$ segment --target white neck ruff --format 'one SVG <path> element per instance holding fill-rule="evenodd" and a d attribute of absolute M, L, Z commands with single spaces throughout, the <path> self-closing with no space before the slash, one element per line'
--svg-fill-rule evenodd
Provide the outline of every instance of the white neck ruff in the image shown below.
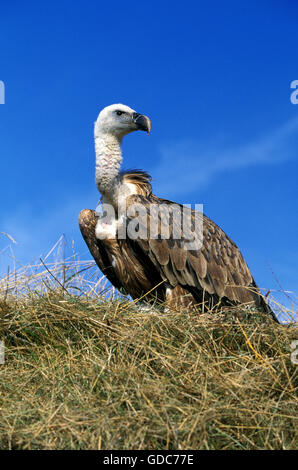
<path fill-rule="evenodd" d="M 103 195 L 105 199 L 112 201 L 116 198 L 119 190 L 120 178 L 119 179 L 120 168 L 122 160 L 121 139 L 114 135 L 109 133 L 103 133 L 96 136 L 95 141 L 96 163 L 96 182 L 99 192 Z"/>

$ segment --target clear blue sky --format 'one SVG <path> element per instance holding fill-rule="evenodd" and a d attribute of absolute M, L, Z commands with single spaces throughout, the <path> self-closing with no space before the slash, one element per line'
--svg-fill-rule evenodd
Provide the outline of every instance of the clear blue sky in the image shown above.
<path fill-rule="evenodd" d="M 1 2 L 0 19 L 0 78 L 5 84 L 5 104 L 0 106 L 1 203 L 0 231 L 7 232 L 18 242 L 13 247 L 16 258 L 22 263 L 32 261 L 47 253 L 63 232 L 74 243 L 83 260 L 89 257 L 76 223 L 80 209 L 96 207 L 98 195 L 94 180 L 93 124 L 101 107 L 120 101 L 149 116 L 152 121 L 152 134 L 148 137 L 143 133 L 130 134 L 124 142 L 124 167 L 142 167 L 152 173 L 156 194 L 184 203 L 203 203 L 205 211 L 240 247 L 259 285 L 272 290 L 279 289 L 271 270 L 284 288 L 298 293 L 297 266 L 298 262 L 297 183 L 298 106 L 290 102 L 290 83 L 298 77 L 298 4 L 294 1 L 178 1 L 122 2 L 80 1 L 22 2 Z M 8 246 L 9 240 L 0 234 L 0 250 Z M 2 272 L 8 259 L 1 253 L 0 262 Z"/>

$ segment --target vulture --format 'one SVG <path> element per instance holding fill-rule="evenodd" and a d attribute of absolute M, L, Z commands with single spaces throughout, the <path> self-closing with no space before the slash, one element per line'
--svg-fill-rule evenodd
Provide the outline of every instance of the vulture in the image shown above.
<path fill-rule="evenodd" d="M 94 129 L 96 161 L 96 185 L 101 195 L 102 212 L 86 209 L 79 213 L 79 224 L 82 235 L 97 265 L 115 288 L 145 303 L 159 303 L 172 310 L 215 308 L 240 304 L 246 304 L 271 315 L 277 322 L 276 317 L 260 292 L 239 249 L 220 227 L 201 212 L 166 199 L 159 198 L 152 192 L 151 177 L 147 172 L 140 170 L 121 171 L 122 155 L 121 144 L 124 136 L 134 131 L 141 130 L 150 133 L 151 123 L 149 118 L 122 104 L 116 104 L 106 107 L 99 113 Z"/>

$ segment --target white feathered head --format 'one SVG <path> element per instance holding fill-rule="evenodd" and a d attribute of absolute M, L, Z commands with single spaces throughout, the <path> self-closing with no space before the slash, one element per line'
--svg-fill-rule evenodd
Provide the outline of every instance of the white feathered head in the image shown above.
<path fill-rule="evenodd" d="M 127 106 L 122 104 L 114 104 L 104 108 L 99 114 L 95 124 L 94 133 L 96 137 L 105 133 L 113 134 L 120 139 L 127 134 L 134 131 L 139 130 L 145 131 L 149 134 L 151 127 L 151 122 L 148 117 L 138 113 L 134 110 Z"/>

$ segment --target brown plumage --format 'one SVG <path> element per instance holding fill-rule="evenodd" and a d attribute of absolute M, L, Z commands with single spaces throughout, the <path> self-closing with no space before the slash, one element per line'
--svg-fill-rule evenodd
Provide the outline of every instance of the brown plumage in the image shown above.
<path fill-rule="evenodd" d="M 138 170 L 120 172 L 122 158 L 121 143 L 124 136 L 136 130 L 150 132 L 151 123 L 149 118 L 122 104 L 115 104 L 105 108 L 99 113 L 94 129 L 96 160 L 96 184 L 103 198 L 103 214 L 99 215 L 90 210 L 85 210 L 80 213 L 79 220 L 80 229 L 92 255 L 101 270 L 115 287 L 130 294 L 133 299 L 142 299 L 148 302 L 161 302 L 169 308 L 178 310 L 203 307 L 216 307 L 243 303 L 253 305 L 274 316 L 270 308 L 261 295 L 247 266 L 237 246 L 216 224 L 203 214 L 167 200 L 159 198 L 152 193 L 151 178 L 146 172 Z"/>
<path fill-rule="evenodd" d="M 98 240 L 95 235 L 95 228 L 99 217 L 93 210 L 85 210 L 80 213 L 79 220 L 80 229 L 91 253 L 100 269 L 115 287 L 130 294 L 133 299 L 144 298 L 148 301 L 156 300 L 167 303 L 169 308 L 192 308 L 201 304 L 211 307 L 246 303 L 257 307 L 275 317 L 270 308 L 261 296 L 248 267 L 235 243 L 208 217 L 192 210 L 187 210 L 181 239 L 175 239 L 175 229 L 181 229 L 181 225 L 176 228 L 177 222 L 172 215 L 175 208 L 182 210 L 183 206 L 155 196 L 152 192 L 149 174 L 138 170 L 121 173 L 121 181 L 135 186 L 134 194 L 127 197 L 126 202 L 127 208 L 138 206 L 143 208 L 142 214 L 137 213 L 139 225 L 147 228 L 147 236 L 143 238 L 110 239 Z M 203 227 L 202 248 L 191 250 L 187 249 L 187 243 L 193 235 L 190 228 L 194 225 L 195 217 L 202 218 Z M 156 226 L 157 238 L 150 238 L 149 231 L 152 206 L 168 209 L 169 216 L 167 221 L 161 210 Z M 168 238 L 161 240 L 162 229 L 170 231 Z M 126 220 L 127 226 L 135 216 L 129 215 Z M 195 237 L 200 243 L 199 234 L 195 233 Z"/>

